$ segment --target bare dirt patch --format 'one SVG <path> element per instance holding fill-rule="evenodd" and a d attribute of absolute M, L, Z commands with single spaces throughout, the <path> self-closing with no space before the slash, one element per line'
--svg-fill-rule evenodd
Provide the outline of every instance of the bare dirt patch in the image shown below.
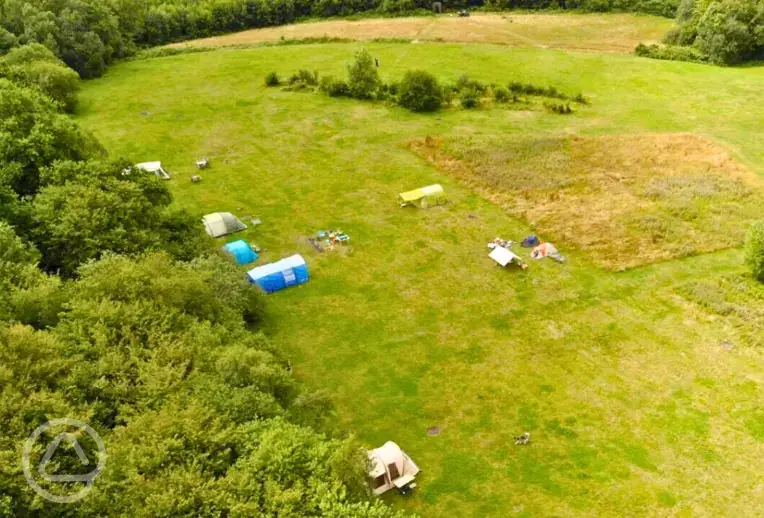
<path fill-rule="evenodd" d="M 725 149 L 707 139 L 691 134 L 646 134 L 638 135 L 536 139 L 469 139 L 446 142 L 431 138 L 410 142 L 411 148 L 438 167 L 471 186 L 515 216 L 526 220 L 543 236 L 586 251 L 595 263 L 609 269 L 619 270 L 664 260 L 740 245 L 750 222 L 764 215 L 764 183 L 754 174 L 730 157 Z"/>
<path fill-rule="evenodd" d="M 532 47 L 621 52 L 632 52 L 638 43 L 657 42 L 671 26 L 671 21 L 655 17 L 620 14 L 601 15 L 593 14 L 477 14 L 467 18 L 449 16 L 359 20 L 333 20 L 258 29 L 171 45 L 175 47 L 190 46 L 201 46 L 205 47 L 251 45 L 282 40 L 330 37 L 359 41 L 368 41 L 378 39 L 398 39 L 424 41 L 503 44 L 519 47 Z"/>

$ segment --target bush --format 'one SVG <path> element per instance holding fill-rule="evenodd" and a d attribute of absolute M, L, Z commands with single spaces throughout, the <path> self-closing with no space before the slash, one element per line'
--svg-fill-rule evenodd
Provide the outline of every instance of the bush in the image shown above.
<path fill-rule="evenodd" d="M 275 72 L 271 72 L 266 76 L 265 81 L 265 85 L 269 87 L 279 86 L 281 83 L 280 79 L 277 73 Z"/>
<path fill-rule="evenodd" d="M 753 276 L 760 282 L 764 283 L 764 219 L 752 224 L 748 231 L 745 244 L 745 256 L 746 262 L 750 269 Z"/>
<path fill-rule="evenodd" d="M 487 91 L 487 86 L 483 83 L 477 80 L 470 79 L 468 75 L 464 74 L 456 82 L 454 87 L 457 91 L 462 92 L 469 90 L 474 91 L 478 93 L 483 93 Z"/>
<path fill-rule="evenodd" d="M 288 81 L 290 85 L 295 86 L 301 85 L 304 86 L 317 86 L 319 82 L 319 74 L 317 71 L 313 72 L 305 69 L 300 69 L 299 71 L 291 75 Z"/>
<path fill-rule="evenodd" d="M 708 58 L 695 48 L 690 47 L 667 45 L 663 46 L 654 44 L 650 45 L 639 44 L 635 50 L 635 54 L 641 57 L 646 57 L 655 59 L 694 62 L 707 62 Z"/>
<path fill-rule="evenodd" d="M 359 99 L 372 99 L 380 85 L 380 81 L 374 59 L 367 50 L 364 48 L 356 52 L 354 62 L 348 65 L 347 69 L 348 75 L 348 86 L 352 97 Z"/>
<path fill-rule="evenodd" d="M 543 105 L 550 111 L 558 114 L 565 115 L 574 113 L 569 104 L 557 103 L 548 102 Z"/>
<path fill-rule="evenodd" d="M 590 103 L 589 99 L 585 97 L 582 93 L 578 93 L 573 99 L 573 101 L 578 103 L 580 104 L 587 105 Z"/>
<path fill-rule="evenodd" d="M 324 76 L 320 82 L 319 89 L 331 97 L 350 97 L 350 90 L 346 82 L 335 78 L 332 76 Z"/>
<path fill-rule="evenodd" d="M 477 92 L 473 90 L 465 90 L 460 96 L 460 103 L 463 108 L 467 109 L 471 109 L 475 108 L 479 105 L 479 101 Z"/>
<path fill-rule="evenodd" d="M 508 89 L 501 87 L 499 87 L 494 90 L 494 98 L 496 102 L 503 103 L 509 102 L 511 99 L 511 95 Z"/>
<path fill-rule="evenodd" d="M 424 71 L 417 70 L 413 71 L 407 71 L 403 79 L 397 88 L 398 92 L 398 103 L 405 108 L 414 112 L 431 112 L 439 109 L 443 101 L 442 91 L 438 84 L 437 79 L 431 74 Z"/>

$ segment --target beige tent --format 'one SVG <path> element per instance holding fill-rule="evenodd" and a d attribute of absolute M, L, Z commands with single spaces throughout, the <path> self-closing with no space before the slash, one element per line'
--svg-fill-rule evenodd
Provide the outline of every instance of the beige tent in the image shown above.
<path fill-rule="evenodd" d="M 205 225 L 207 233 L 212 237 L 221 237 L 247 228 L 247 226 L 232 214 L 227 212 L 225 213 L 215 213 L 204 216 L 203 221 Z"/>
<path fill-rule="evenodd" d="M 399 447 L 396 443 L 388 441 L 381 447 L 368 452 L 368 456 L 371 462 L 371 467 L 369 474 L 372 480 L 372 487 L 376 495 L 384 493 L 394 488 L 401 489 L 411 485 L 420 470 L 417 466 Z"/>

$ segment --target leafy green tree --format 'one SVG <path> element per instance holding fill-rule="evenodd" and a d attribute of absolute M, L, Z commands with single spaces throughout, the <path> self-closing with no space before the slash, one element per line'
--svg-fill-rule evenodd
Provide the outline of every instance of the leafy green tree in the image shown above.
<path fill-rule="evenodd" d="M 59 113 L 55 102 L 38 90 L 16 84 L 6 79 L 0 79 L 0 164 L 0 185 L 8 186 L 19 196 L 32 195 L 36 193 L 39 187 L 39 170 L 58 160 L 82 160 L 103 155 L 104 150 L 92 135 L 78 127 L 71 119 Z"/>
<path fill-rule="evenodd" d="M 735 64 L 750 58 L 764 47 L 764 3 L 756 0 L 722 0 L 710 4 L 698 23 L 696 44 L 699 49 L 710 57 L 712 61 L 721 64 Z"/>
<path fill-rule="evenodd" d="M 362 48 L 355 53 L 355 57 L 353 62 L 347 66 L 348 78 L 347 82 L 351 96 L 358 99 L 369 99 L 373 98 L 381 83 L 375 63 L 374 59 L 366 49 Z"/>
<path fill-rule="evenodd" d="M 32 235 L 43 255 L 42 266 L 49 271 L 58 271 L 67 276 L 73 275 L 79 266 L 89 260 L 98 258 L 107 252 L 136 254 L 149 250 L 175 249 L 185 255 L 194 255 L 201 250 L 201 232 L 197 226 L 178 224 L 178 215 L 167 211 L 171 197 L 166 185 L 153 175 L 134 170 L 127 174 L 123 165 L 94 162 L 60 162 L 44 171 L 41 177 L 42 188 L 32 203 L 32 218 L 36 226 Z M 184 216 L 190 222 L 191 216 Z"/>
<path fill-rule="evenodd" d="M 424 71 L 415 70 L 406 72 L 399 86 L 398 93 L 398 101 L 400 105 L 414 112 L 425 112 L 438 110 L 443 102 L 442 90 L 439 85 L 436 78 L 431 74 Z"/>
<path fill-rule="evenodd" d="M 77 101 L 77 96 L 80 86 L 79 76 L 56 57 L 50 50 L 40 44 L 32 44 L 15 48 L 0 60 L 0 75 L 25 86 L 36 87 L 51 98 L 56 101 L 68 112 L 74 111 Z"/>
<path fill-rule="evenodd" d="M 764 283 L 764 219 L 751 225 L 747 234 L 745 246 L 745 252 L 746 262 L 750 268 L 753 276 L 759 281 Z"/>

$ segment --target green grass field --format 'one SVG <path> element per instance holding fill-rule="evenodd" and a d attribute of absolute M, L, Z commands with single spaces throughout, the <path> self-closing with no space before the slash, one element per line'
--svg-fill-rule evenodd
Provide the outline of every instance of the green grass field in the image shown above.
<path fill-rule="evenodd" d="M 313 278 L 306 286 L 268 296 L 269 334 L 291 356 L 297 376 L 313 388 L 327 390 L 337 404 L 339 423 L 371 447 L 393 439 L 423 468 L 417 491 L 407 499 L 391 494 L 389 501 L 425 516 L 762 516 L 764 489 L 764 357 L 755 324 L 764 322 L 762 289 L 744 277 L 741 250 L 730 249 L 614 273 L 596 267 L 584 251 L 556 241 L 569 263 L 533 262 L 528 271 L 502 270 L 487 257 L 486 243 L 497 236 L 519 240 L 533 229 L 412 152 L 406 142 L 430 135 L 446 139 L 531 138 L 689 131 L 715 142 L 756 175 L 763 176 L 764 68 L 731 69 L 642 59 L 633 56 L 456 44 L 366 44 L 381 61 L 383 77 L 396 80 L 409 68 L 425 68 L 446 81 L 465 73 L 487 82 L 529 81 L 591 96 L 593 105 L 571 116 L 497 108 L 418 115 L 388 106 L 264 88 L 263 78 L 271 69 L 285 75 L 301 67 L 341 75 L 357 44 L 323 44 L 228 50 L 125 63 L 85 86 L 79 118 L 114 154 L 139 162 L 158 159 L 177 174 L 170 183 L 178 204 L 199 215 L 219 210 L 260 217 L 264 224 L 241 235 L 266 249 L 262 262 L 297 252 L 307 257 Z M 446 187 L 451 203 L 427 210 L 399 209 L 396 193 L 436 182 Z M 352 235 L 352 254 L 318 254 L 304 239 L 317 230 L 338 227 Z M 209 156 L 213 165 L 199 185 L 188 181 L 199 156 Z M 531 446 L 514 446 L 512 437 L 530 431 Z M 433 425 L 442 428 L 437 438 L 426 434 Z"/>

